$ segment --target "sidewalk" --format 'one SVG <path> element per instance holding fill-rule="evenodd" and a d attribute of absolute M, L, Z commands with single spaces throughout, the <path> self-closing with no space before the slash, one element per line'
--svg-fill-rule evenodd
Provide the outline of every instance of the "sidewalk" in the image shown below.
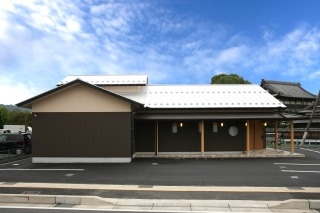
<path fill-rule="evenodd" d="M 0 206 L 26 206 L 32 208 L 48 208 L 85 209 L 118 210 L 148 212 L 280 212 L 313 213 L 318 212 L 312 209 L 320 209 L 320 200 L 298 200 L 276 201 L 232 200 L 177 200 L 155 199 L 126 199 L 102 198 L 94 196 L 74 196 L 52 195 L 20 195 L 0 194 Z"/>
<path fill-rule="evenodd" d="M 105 198 L 94 196 L 58 195 L 24 194 L 0 194 L 0 206 L 24 206 L 50 208 L 62 208 L 93 209 L 124 210 L 132 210 L 146 212 L 173 212 L 245 212 L 307 212 L 305 213 L 318 212 L 312 209 L 320 209 L 320 200 L 298 199 L 291 199 L 282 201 L 270 200 L 213 200 L 203 199 L 199 200 L 191 199 L 139 199 L 117 198 Z M 56 183 L 16 183 L 0 182 L 0 188 L 27 188 L 32 192 L 33 189 L 49 188 L 52 189 L 69 189 L 67 190 L 80 189 L 111 190 L 126 191 L 130 191 L 183 192 L 187 193 L 194 192 L 257 192 L 296 193 L 320 193 L 320 187 L 306 187 L 295 189 L 284 187 L 234 187 L 200 186 L 152 186 L 130 185 L 94 184 L 78 184 Z"/>
<path fill-rule="evenodd" d="M 33 188 L 40 189 L 66 189 L 70 190 L 74 189 L 89 190 L 104 190 L 127 191 L 143 191 L 166 192 L 254 192 L 277 193 L 313 193 L 320 194 L 320 187 L 259 187 L 255 187 L 227 186 L 177 186 L 143 185 L 131 185 L 97 184 L 81 184 L 59 183 L 40 183 L 30 182 L 32 183 L 22 182 L 13 183 L 7 182 L 0 182 L 0 188 L 27 188 L 32 190 Z"/>

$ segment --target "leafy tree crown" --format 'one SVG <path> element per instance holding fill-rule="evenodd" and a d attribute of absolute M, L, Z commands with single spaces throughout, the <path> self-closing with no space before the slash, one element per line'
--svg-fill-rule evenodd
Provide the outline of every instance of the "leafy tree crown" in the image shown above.
<path fill-rule="evenodd" d="M 242 77 L 236 74 L 218 74 L 220 75 L 216 75 L 211 78 L 211 84 L 250 84 L 252 83 L 246 80 Z"/>

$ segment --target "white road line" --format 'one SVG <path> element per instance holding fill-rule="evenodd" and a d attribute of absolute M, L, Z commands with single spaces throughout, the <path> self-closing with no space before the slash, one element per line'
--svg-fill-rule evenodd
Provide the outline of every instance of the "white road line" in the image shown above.
<path fill-rule="evenodd" d="M 320 164 L 305 164 L 291 163 L 273 163 L 276 165 L 287 165 L 302 166 L 320 166 Z"/>
<path fill-rule="evenodd" d="M 304 173 L 320 173 L 320 171 L 307 171 L 293 170 L 280 170 L 283 172 L 289 172 Z"/>
<path fill-rule="evenodd" d="M 18 169 L 12 168 L 8 168 L 6 169 L 0 169 L 0 171 L 84 171 L 84 169 Z"/>
<path fill-rule="evenodd" d="M 313 152 L 318 153 L 320 154 L 320 151 L 310 150 L 312 149 L 301 148 L 301 147 L 299 148 L 304 150 Z"/>
<path fill-rule="evenodd" d="M 21 161 L 31 158 L 31 157 L 27 158 L 26 158 L 18 160 L 5 163 L 1 164 L 0 165 L 4 165 L 11 164 Z"/>

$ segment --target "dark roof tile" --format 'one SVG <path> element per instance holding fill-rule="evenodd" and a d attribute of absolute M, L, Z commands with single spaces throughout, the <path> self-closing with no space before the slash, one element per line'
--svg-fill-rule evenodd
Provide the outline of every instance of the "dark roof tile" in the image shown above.
<path fill-rule="evenodd" d="M 316 96 L 302 88 L 300 83 L 292 82 L 283 82 L 279 81 L 265 80 L 263 79 L 261 82 L 261 87 L 262 87 L 270 92 L 270 93 L 275 95 L 278 96 L 286 97 L 299 98 L 316 99 Z"/>

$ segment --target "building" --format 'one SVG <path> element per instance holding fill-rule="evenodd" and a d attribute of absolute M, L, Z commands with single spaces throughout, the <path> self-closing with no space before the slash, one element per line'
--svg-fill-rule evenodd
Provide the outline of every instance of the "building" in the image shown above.
<path fill-rule="evenodd" d="M 59 82 L 56 88 L 17 104 L 18 106 L 32 109 L 33 121 L 33 154 L 32 159 L 33 163 L 104 162 L 130 162 L 136 153 L 147 153 L 155 156 L 175 153 L 196 154 L 204 156 L 211 153 L 220 152 L 246 152 L 265 148 L 264 137 L 264 124 L 268 121 L 287 120 L 292 121 L 292 117 L 284 113 L 285 105 L 258 85 L 245 84 L 241 85 L 148 85 L 148 75 L 135 75 L 133 76 L 69 76 Z"/>
<path fill-rule="evenodd" d="M 261 87 L 268 91 L 271 94 L 280 101 L 287 106 L 287 111 L 296 112 L 310 105 L 315 101 L 317 96 L 314 95 L 309 92 L 303 88 L 302 88 L 300 83 L 288 82 L 277 81 L 267 80 L 262 79 L 261 83 Z"/>
<path fill-rule="evenodd" d="M 316 101 L 317 97 L 306 90 L 302 88 L 300 83 L 287 82 L 264 80 L 263 78 L 261 82 L 261 87 L 265 89 L 280 101 L 287 106 L 287 111 L 295 113 L 305 117 L 307 119 L 303 120 L 298 119 L 294 121 L 294 138 L 297 140 L 302 139 L 304 133 L 311 116 L 311 112 Z M 312 119 L 311 127 L 309 130 L 308 139 L 315 139 L 319 140 L 320 136 L 319 127 L 319 119 Z M 287 139 L 290 138 L 290 128 L 279 128 L 279 130 Z M 319 108 L 315 112 L 314 117 L 319 118 L 320 112 Z"/>

